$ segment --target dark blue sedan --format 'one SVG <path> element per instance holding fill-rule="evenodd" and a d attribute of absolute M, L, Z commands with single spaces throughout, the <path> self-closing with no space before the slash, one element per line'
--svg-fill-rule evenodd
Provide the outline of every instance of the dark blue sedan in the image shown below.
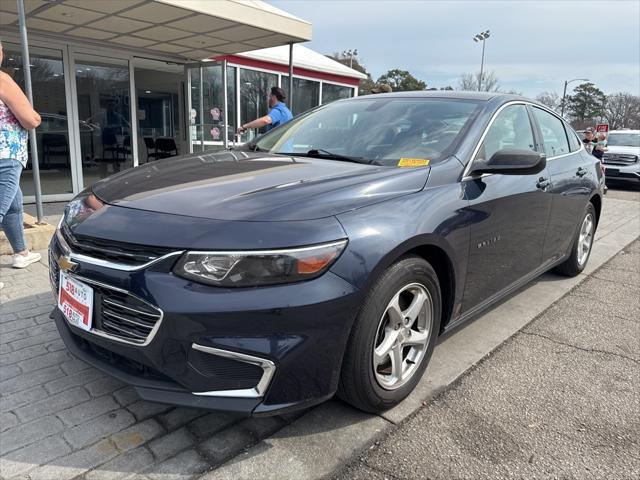
<path fill-rule="evenodd" d="M 345 99 L 313 109 L 239 149 L 156 161 L 98 182 L 70 203 L 50 245 L 51 280 L 58 303 L 53 315 L 65 344 L 76 356 L 134 386 L 141 397 L 152 401 L 259 415 L 304 408 L 336 395 L 370 413 L 390 408 L 407 396 L 421 379 L 439 336 L 469 319 L 545 271 L 552 269 L 567 275 L 579 275 L 588 260 L 602 205 L 602 172 L 597 159 L 585 151 L 578 136 L 562 118 L 537 102 L 513 95 L 410 92 Z"/>

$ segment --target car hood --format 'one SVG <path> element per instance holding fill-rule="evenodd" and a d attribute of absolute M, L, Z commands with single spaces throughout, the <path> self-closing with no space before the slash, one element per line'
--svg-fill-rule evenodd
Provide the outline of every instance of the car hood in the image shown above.
<path fill-rule="evenodd" d="M 296 157 L 241 151 L 223 151 L 209 154 L 175 157 L 143 165 L 102 180 L 92 187 L 93 193 L 105 203 L 122 207 L 148 211 L 221 220 L 269 221 L 306 220 L 330 216 L 422 189 L 428 177 L 430 168 L 401 168 L 374 166 L 342 161 Z"/>
<path fill-rule="evenodd" d="M 608 149 L 606 153 L 612 154 L 623 154 L 640 155 L 640 148 L 631 146 L 608 146 Z"/>

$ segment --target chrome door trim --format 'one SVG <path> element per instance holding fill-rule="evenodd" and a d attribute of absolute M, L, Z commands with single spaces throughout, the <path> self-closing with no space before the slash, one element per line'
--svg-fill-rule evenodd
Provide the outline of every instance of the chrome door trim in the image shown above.
<path fill-rule="evenodd" d="M 232 351 L 215 348 L 193 343 L 192 348 L 198 351 L 258 366 L 263 369 L 263 374 L 259 382 L 255 387 L 246 389 L 209 391 L 201 392 L 192 392 L 193 395 L 215 397 L 257 398 L 262 398 L 268 387 L 275 372 L 276 368 L 275 364 L 270 360 L 263 358 Z"/>

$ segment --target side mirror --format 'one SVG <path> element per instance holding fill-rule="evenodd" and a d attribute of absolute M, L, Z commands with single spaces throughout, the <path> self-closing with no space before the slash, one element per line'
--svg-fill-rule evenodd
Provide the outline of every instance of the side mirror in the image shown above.
<path fill-rule="evenodd" d="M 495 152 L 488 161 L 478 161 L 474 163 L 471 173 L 476 174 L 490 173 L 501 174 L 524 175 L 536 174 L 543 170 L 546 166 L 546 156 L 544 153 L 521 149 L 504 149 Z"/>

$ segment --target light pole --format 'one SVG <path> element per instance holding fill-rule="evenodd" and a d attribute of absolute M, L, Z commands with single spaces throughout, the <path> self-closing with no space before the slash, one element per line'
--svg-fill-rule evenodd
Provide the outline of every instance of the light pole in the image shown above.
<path fill-rule="evenodd" d="M 567 81 L 565 80 L 564 84 L 564 88 L 562 100 L 561 105 L 561 116 L 564 116 L 565 102 L 566 93 L 568 84 L 577 81 L 589 81 L 589 79 L 584 79 L 580 78 L 578 79 L 574 79 Z"/>
<path fill-rule="evenodd" d="M 480 75 L 478 81 L 478 91 L 481 91 L 481 87 L 483 75 L 483 69 L 485 49 L 485 40 L 490 37 L 490 32 L 491 31 L 487 30 L 478 34 L 473 37 L 473 41 L 477 43 L 482 41 L 482 53 L 481 64 Z"/>
<path fill-rule="evenodd" d="M 349 57 L 350 62 L 348 67 L 352 68 L 353 62 L 354 57 L 358 55 L 357 49 L 350 49 L 342 52 L 342 56 L 345 57 Z"/>

